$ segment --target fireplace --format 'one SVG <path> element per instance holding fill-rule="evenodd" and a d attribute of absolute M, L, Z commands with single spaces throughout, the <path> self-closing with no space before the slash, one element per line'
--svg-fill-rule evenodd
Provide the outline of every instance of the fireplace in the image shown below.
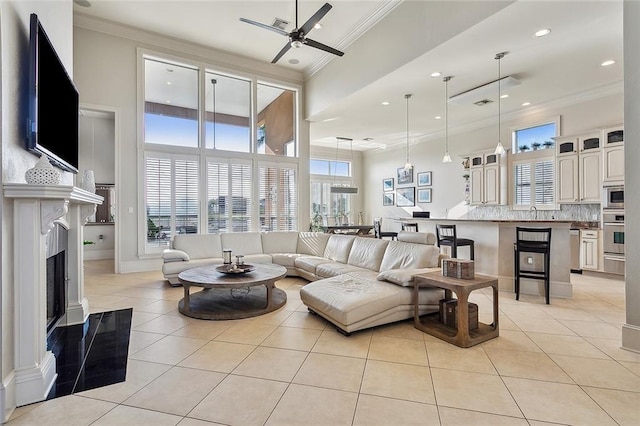
<path fill-rule="evenodd" d="M 53 229 L 46 235 L 46 281 L 47 319 L 46 328 L 47 336 L 52 331 L 66 312 L 66 294 L 67 266 L 66 255 L 68 247 L 68 232 L 60 223 L 56 223 Z"/>

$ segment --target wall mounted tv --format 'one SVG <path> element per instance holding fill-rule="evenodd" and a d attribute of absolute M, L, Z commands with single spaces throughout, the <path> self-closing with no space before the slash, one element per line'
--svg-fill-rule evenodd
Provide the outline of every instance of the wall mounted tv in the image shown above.
<path fill-rule="evenodd" d="M 79 96 L 75 85 L 65 69 L 36 14 L 31 14 L 30 21 L 29 80 L 29 108 L 27 122 L 27 132 L 26 149 L 39 155 L 46 155 L 52 164 L 64 170 L 74 173 L 78 173 L 78 128 Z"/>

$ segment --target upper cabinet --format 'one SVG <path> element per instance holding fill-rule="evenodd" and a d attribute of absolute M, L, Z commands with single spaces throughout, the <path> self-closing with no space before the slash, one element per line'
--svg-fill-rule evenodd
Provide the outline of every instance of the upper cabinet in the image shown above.
<path fill-rule="evenodd" d="M 601 199 L 602 176 L 601 159 L 602 133 L 597 130 L 580 135 L 560 137 L 556 138 L 557 155 L 556 180 L 556 186 L 557 202 L 562 204 L 567 203 L 599 203 Z"/>
<path fill-rule="evenodd" d="M 622 184 L 624 183 L 624 131 L 622 126 L 618 126 L 610 128 L 603 129 L 602 134 L 604 145 L 602 152 L 602 167 L 603 185 L 608 186 Z"/>
<path fill-rule="evenodd" d="M 475 205 L 496 205 L 500 204 L 506 200 L 506 196 L 501 195 L 501 180 L 507 176 L 501 169 L 506 162 L 502 160 L 501 156 L 496 154 L 492 151 L 487 151 L 474 154 L 469 157 L 470 163 L 470 168 L 469 172 L 470 178 L 470 204 Z"/>

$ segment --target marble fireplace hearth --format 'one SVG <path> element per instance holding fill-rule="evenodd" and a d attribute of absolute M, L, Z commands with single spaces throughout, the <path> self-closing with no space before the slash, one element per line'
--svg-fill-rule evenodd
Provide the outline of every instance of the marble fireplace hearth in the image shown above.
<path fill-rule="evenodd" d="M 57 224 L 63 226 L 68 232 L 67 269 L 67 284 L 65 313 L 60 322 L 65 325 L 83 324 L 89 315 L 88 302 L 84 294 L 83 255 L 83 225 L 94 212 L 97 205 L 102 203 L 103 197 L 74 186 L 66 185 L 38 185 L 13 183 L 3 185 L 5 198 L 13 199 L 13 281 L 14 309 L 13 318 L 14 330 L 13 353 L 13 374 L 11 380 L 5 384 L 5 407 L 20 406 L 44 400 L 56 379 L 56 361 L 52 352 L 47 349 L 46 257 L 47 235 Z"/>

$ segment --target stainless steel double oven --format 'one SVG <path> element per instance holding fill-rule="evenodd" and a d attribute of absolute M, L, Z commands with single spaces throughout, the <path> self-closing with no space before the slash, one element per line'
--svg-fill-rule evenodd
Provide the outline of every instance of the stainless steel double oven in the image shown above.
<path fill-rule="evenodd" d="M 624 210 L 603 210 L 603 232 L 604 272 L 619 274 L 625 274 L 625 235 Z"/>

